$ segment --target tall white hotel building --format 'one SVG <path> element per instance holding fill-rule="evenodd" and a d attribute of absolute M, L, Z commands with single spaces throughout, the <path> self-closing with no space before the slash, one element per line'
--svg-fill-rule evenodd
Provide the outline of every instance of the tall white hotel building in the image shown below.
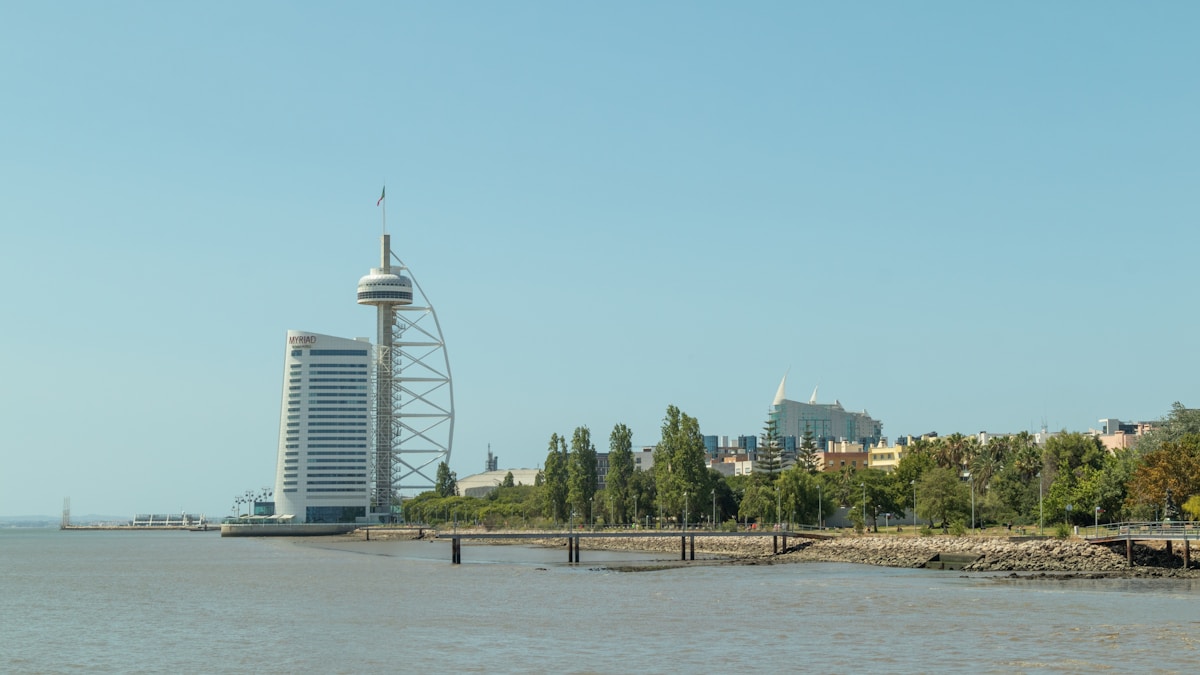
<path fill-rule="evenodd" d="M 352 522 L 366 517 L 370 509 L 371 484 L 369 462 L 371 438 L 371 374 L 373 347 L 365 337 L 355 340 L 293 330 L 287 336 L 275 493 L 275 514 L 293 516 L 292 523 Z"/>

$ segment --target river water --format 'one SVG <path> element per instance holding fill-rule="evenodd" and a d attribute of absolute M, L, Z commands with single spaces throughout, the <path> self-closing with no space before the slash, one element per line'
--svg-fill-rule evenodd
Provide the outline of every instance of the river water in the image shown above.
<path fill-rule="evenodd" d="M 568 566 L 564 550 L 500 546 L 464 546 L 464 565 L 452 566 L 448 542 L 349 542 L 322 538 L 278 539 L 221 538 L 210 532 L 71 532 L 0 529 L 0 673 L 112 672 L 139 673 L 589 672 L 713 673 L 746 671 L 863 672 L 1180 672 L 1194 669 L 1200 654 L 1200 582 L 1193 580 L 1125 579 L 1045 581 L 831 563 L 741 566 L 697 566 L 637 573 L 606 571 L 604 564 L 673 558 L 669 555 L 582 551 L 583 565 Z"/>

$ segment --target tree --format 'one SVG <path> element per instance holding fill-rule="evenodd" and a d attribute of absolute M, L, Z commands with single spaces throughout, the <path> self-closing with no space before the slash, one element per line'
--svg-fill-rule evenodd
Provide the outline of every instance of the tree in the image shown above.
<path fill-rule="evenodd" d="M 1193 495 L 1182 505 L 1182 509 L 1187 515 L 1189 520 L 1195 521 L 1200 520 L 1200 495 Z"/>
<path fill-rule="evenodd" d="M 567 515 L 568 493 L 568 453 L 565 440 L 555 432 L 550 439 L 548 452 L 543 473 L 544 489 L 547 511 L 557 523 L 566 519 Z"/>
<path fill-rule="evenodd" d="M 1164 441 L 1160 448 L 1144 455 L 1136 468 L 1128 485 L 1127 504 L 1131 506 L 1139 504 L 1148 504 L 1160 512 L 1166 500 L 1166 493 L 1169 489 L 1176 503 L 1186 503 L 1191 496 L 1200 494 L 1200 435 L 1184 435 L 1179 441 Z"/>
<path fill-rule="evenodd" d="M 1185 436 L 1191 434 L 1200 435 L 1200 409 L 1191 409 L 1184 407 L 1182 403 L 1175 402 L 1167 416 L 1159 420 L 1150 431 L 1140 437 L 1135 447 L 1139 455 L 1143 455 L 1161 448 L 1164 442 L 1178 442 Z"/>
<path fill-rule="evenodd" d="M 447 463 L 444 461 L 439 463 L 436 474 L 435 489 L 437 496 L 442 497 L 452 497 L 458 495 L 456 479 L 456 474 L 450 470 Z"/>
<path fill-rule="evenodd" d="M 568 466 L 568 498 L 575 511 L 580 514 L 583 522 L 594 522 L 593 516 L 594 498 L 598 486 L 596 450 L 590 439 L 590 430 L 585 426 L 575 428 L 571 443 L 571 450 Z"/>
<path fill-rule="evenodd" d="M 918 483 L 918 511 L 929 520 L 931 528 L 938 520 L 944 529 L 953 520 L 963 519 L 969 511 L 970 499 L 967 486 L 962 482 L 956 469 L 940 467 L 926 472 Z"/>
<path fill-rule="evenodd" d="M 636 468 L 632 473 L 629 483 L 629 490 L 631 509 L 631 517 L 635 520 L 652 514 L 656 500 L 656 489 L 653 471 L 644 471 Z"/>
<path fill-rule="evenodd" d="M 753 519 L 761 523 L 765 523 L 775 520 L 777 499 L 774 485 L 768 484 L 761 479 L 749 482 L 746 486 L 739 504 L 738 515 L 742 520 Z"/>
<path fill-rule="evenodd" d="M 960 472 L 967 467 L 979 448 L 978 440 L 974 436 L 969 437 L 959 433 L 954 433 L 946 437 L 933 440 L 933 450 L 935 459 L 938 465 L 944 468 L 949 468 Z"/>
<path fill-rule="evenodd" d="M 815 441 L 810 425 L 806 423 L 804 431 L 802 435 L 798 449 L 798 463 L 808 472 L 814 474 L 819 471 L 819 458 L 817 454 L 818 450 Z"/>
<path fill-rule="evenodd" d="M 904 501 L 903 497 L 906 492 L 898 489 L 894 478 L 889 474 L 878 469 L 865 469 L 856 473 L 860 491 L 856 494 L 859 511 L 862 512 L 864 494 L 866 499 L 865 506 L 866 514 L 874 531 L 878 532 L 878 517 L 884 513 L 900 513 L 904 511 Z"/>
<path fill-rule="evenodd" d="M 779 485 L 782 493 L 783 515 L 786 520 L 802 523 L 818 523 L 818 518 L 831 513 L 832 501 L 828 499 L 828 494 L 819 486 L 821 482 L 819 477 L 809 472 L 800 462 L 799 463 L 780 474 Z M 818 506 L 818 499 L 827 503 Z"/>
<path fill-rule="evenodd" d="M 515 487 L 515 482 L 513 474 L 510 470 L 501 483 L 500 487 L 508 488 Z"/>
<path fill-rule="evenodd" d="M 698 421 L 671 405 L 667 410 L 662 427 L 661 439 L 655 448 L 653 469 L 659 501 L 666 513 L 676 516 L 682 521 L 685 511 L 689 514 L 695 514 L 696 510 L 692 506 L 701 491 L 707 492 L 707 469 L 705 459 L 706 452 Z"/>
<path fill-rule="evenodd" d="M 764 427 L 756 453 L 755 472 L 764 476 L 768 482 L 773 483 L 779 474 L 782 467 L 780 446 L 776 420 L 769 417 Z"/>
<path fill-rule="evenodd" d="M 1081 491 L 1081 485 L 1095 480 L 1091 473 L 1102 469 L 1109 454 L 1095 435 L 1075 432 L 1070 434 L 1064 432 L 1048 439 L 1043 452 L 1043 473 L 1049 480 L 1045 496 L 1045 511 L 1049 514 L 1063 514 L 1065 519 L 1085 523 L 1089 520 L 1088 514 L 1097 496 L 1089 489 Z"/>
<path fill-rule="evenodd" d="M 629 487 L 634 468 L 632 449 L 632 432 L 625 424 L 616 424 L 611 432 L 606 480 L 606 492 L 611 500 L 614 513 L 614 520 L 619 523 L 629 523 Z"/>
<path fill-rule="evenodd" d="M 976 490 L 982 495 L 986 495 L 993 477 L 1000 473 L 1005 465 L 1009 460 L 1010 447 L 1008 437 L 991 437 L 985 444 L 979 447 L 978 451 L 969 463 L 969 470 L 974 479 Z"/>

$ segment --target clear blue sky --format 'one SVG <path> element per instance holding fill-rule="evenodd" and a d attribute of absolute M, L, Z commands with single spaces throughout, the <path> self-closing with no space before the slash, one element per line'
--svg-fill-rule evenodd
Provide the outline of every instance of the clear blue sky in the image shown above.
<path fill-rule="evenodd" d="M 602 449 L 615 422 L 631 426 L 637 444 L 654 444 L 666 406 L 676 404 L 714 435 L 759 434 L 780 377 L 790 368 L 790 397 L 805 401 L 812 390 L 883 420 L 885 433 L 1016 431 L 1041 425 L 1085 431 L 1103 417 L 1157 419 L 1177 400 L 1197 406 L 1197 187 L 1200 183 L 1200 6 L 1193 2 L 815 3 L 793 2 L 9 3 L 0 6 L 0 263 L 2 285 L 0 514 L 56 513 L 67 495 L 77 513 L 228 512 L 234 494 L 273 483 L 285 330 L 295 328 L 351 337 L 373 335 L 373 310 L 354 304 L 355 283 L 378 260 L 379 188 L 386 180 L 394 244 L 437 306 L 455 374 L 458 417 L 452 467 L 462 476 L 482 470 L 488 442 L 504 467 L 540 466 L 550 434 L 588 424 Z"/>

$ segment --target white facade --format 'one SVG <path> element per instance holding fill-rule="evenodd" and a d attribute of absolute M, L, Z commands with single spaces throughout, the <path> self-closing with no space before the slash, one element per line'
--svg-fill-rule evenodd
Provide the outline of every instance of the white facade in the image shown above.
<path fill-rule="evenodd" d="M 371 389 L 372 345 L 363 339 L 355 340 L 295 330 L 287 332 L 275 491 L 276 515 L 292 515 L 297 523 L 328 522 L 354 522 L 367 516 L 370 504 Z"/>

